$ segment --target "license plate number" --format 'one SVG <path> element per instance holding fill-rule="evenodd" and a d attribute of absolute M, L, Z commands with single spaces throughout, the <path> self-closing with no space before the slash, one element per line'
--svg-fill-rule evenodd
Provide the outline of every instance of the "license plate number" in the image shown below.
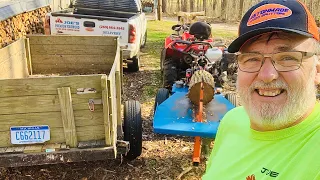
<path fill-rule="evenodd" d="M 50 140 L 50 131 L 49 126 L 45 125 L 40 125 L 42 126 L 20 126 L 10 127 L 11 141 L 12 144 L 29 144 L 42 143 Z"/>

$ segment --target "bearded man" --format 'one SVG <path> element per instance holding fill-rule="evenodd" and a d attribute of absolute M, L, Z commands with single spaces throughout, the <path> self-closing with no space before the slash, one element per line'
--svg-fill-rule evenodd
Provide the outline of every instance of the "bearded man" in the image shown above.
<path fill-rule="evenodd" d="M 320 104 L 316 99 L 317 86 L 320 82 L 320 69 L 319 56 L 320 52 L 319 41 L 319 33 L 314 19 L 305 5 L 298 0 L 264 0 L 250 8 L 241 20 L 239 28 L 239 37 L 230 44 L 228 52 L 236 53 L 238 66 L 237 89 L 242 106 L 233 109 L 224 116 L 219 127 L 214 147 L 207 164 L 203 180 L 215 179 L 222 180 L 270 180 L 274 179 L 293 180 L 320 180 Z"/>

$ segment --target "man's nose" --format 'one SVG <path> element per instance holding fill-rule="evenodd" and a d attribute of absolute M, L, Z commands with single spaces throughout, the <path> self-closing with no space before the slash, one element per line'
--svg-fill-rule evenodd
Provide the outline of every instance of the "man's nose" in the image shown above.
<path fill-rule="evenodd" d="M 261 80 L 266 83 L 269 83 L 278 78 L 279 75 L 277 70 L 275 68 L 270 58 L 266 58 L 259 72 L 258 77 Z"/>

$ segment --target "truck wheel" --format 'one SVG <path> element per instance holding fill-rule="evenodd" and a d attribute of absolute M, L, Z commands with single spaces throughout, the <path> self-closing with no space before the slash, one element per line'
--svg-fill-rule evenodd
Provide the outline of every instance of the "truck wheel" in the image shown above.
<path fill-rule="evenodd" d="M 138 56 L 134 56 L 131 60 L 132 60 L 132 62 L 127 64 L 128 70 L 131 72 L 138 72 L 139 70 L 139 65 L 140 65 L 139 61 L 140 61 Z"/>
<path fill-rule="evenodd" d="M 142 40 L 140 48 L 144 48 L 146 46 L 147 38 L 147 31 L 146 31 Z"/>
<path fill-rule="evenodd" d="M 160 88 L 157 93 L 156 95 L 154 107 L 154 114 L 155 114 L 156 109 L 158 105 L 159 105 L 167 99 L 168 99 L 170 94 L 168 89 L 164 88 Z"/>
<path fill-rule="evenodd" d="M 126 101 L 124 107 L 124 123 L 123 127 L 124 133 L 124 140 L 129 142 L 130 144 L 130 149 L 125 158 L 129 160 L 132 160 L 136 158 L 141 155 L 142 149 L 142 127 L 141 112 L 140 103 L 137 101 L 129 100 L 131 101 Z"/>
<path fill-rule="evenodd" d="M 165 58 L 163 64 L 163 87 L 168 88 L 170 90 L 171 90 L 172 86 L 177 79 L 178 76 L 176 64 L 172 58 Z"/>
<path fill-rule="evenodd" d="M 231 102 L 234 106 L 238 106 L 238 101 L 237 94 L 235 93 L 229 93 L 225 95 L 225 98 Z"/>

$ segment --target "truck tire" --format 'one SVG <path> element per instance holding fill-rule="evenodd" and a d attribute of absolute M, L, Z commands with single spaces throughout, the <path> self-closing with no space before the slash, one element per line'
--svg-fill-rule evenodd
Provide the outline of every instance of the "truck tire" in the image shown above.
<path fill-rule="evenodd" d="M 156 109 L 158 105 L 159 105 L 167 99 L 169 98 L 170 94 L 168 89 L 164 88 L 160 88 L 157 93 L 156 95 L 154 107 L 154 115 L 156 110 Z"/>
<path fill-rule="evenodd" d="M 125 156 L 125 158 L 129 160 L 133 160 L 142 154 L 142 126 L 141 111 L 140 104 L 138 101 L 130 100 L 131 101 L 126 101 L 124 107 L 124 122 L 123 126 L 124 134 L 124 140 L 129 142 L 130 146 L 130 150 L 129 151 Z"/>
<path fill-rule="evenodd" d="M 165 58 L 163 64 L 163 87 L 168 89 L 171 90 L 172 86 L 173 85 L 175 81 L 177 81 L 178 76 L 176 64 L 172 58 Z"/>
<path fill-rule="evenodd" d="M 225 96 L 225 98 L 231 102 L 234 106 L 238 106 L 238 101 L 237 94 L 235 93 L 227 93 Z"/>
<path fill-rule="evenodd" d="M 144 48 L 146 46 L 147 38 L 147 31 L 146 31 L 142 40 L 140 48 Z"/>
<path fill-rule="evenodd" d="M 128 71 L 131 72 L 138 72 L 139 70 L 139 64 L 140 64 L 139 62 L 140 60 L 138 56 L 134 56 L 131 60 L 132 60 L 132 63 L 127 63 Z"/>

